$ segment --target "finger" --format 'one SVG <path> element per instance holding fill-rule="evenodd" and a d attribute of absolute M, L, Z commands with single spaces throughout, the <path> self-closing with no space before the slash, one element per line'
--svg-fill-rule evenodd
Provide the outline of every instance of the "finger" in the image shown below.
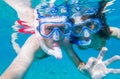
<path fill-rule="evenodd" d="M 97 58 L 97 60 L 102 60 L 104 55 L 105 55 L 105 53 L 108 49 L 106 47 L 102 47 L 102 48 Z"/>
<path fill-rule="evenodd" d="M 112 63 L 113 62 L 118 61 L 116 60 L 120 60 L 120 56 L 118 55 L 113 56 L 112 58 L 108 59 L 105 61 L 104 62 L 104 63 L 106 66 Z"/>
<path fill-rule="evenodd" d="M 96 61 L 97 60 L 93 57 L 90 57 L 85 67 L 87 68 L 85 69 L 89 69 L 93 67 Z"/>
<path fill-rule="evenodd" d="M 109 70 L 109 73 L 118 74 L 120 74 L 120 69 L 111 69 L 113 68 L 107 70 Z"/>

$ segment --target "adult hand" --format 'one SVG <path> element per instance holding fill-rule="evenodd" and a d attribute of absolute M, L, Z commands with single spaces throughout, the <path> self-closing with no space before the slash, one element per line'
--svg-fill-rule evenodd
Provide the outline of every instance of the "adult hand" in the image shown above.
<path fill-rule="evenodd" d="M 116 74 L 120 74 L 120 69 L 108 68 L 106 67 L 113 62 L 117 61 L 115 60 L 120 60 L 120 56 L 116 55 L 104 61 L 102 61 L 103 57 L 104 56 L 106 51 L 107 51 L 107 48 L 105 47 L 103 47 L 101 51 L 100 52 L 100 53 L 97 58 L 91 57 L 89 59 L 87 63 L 83 69 L 82 69 L 84 72 L 88 72 L 90 75 L 92 79 L 101 79 L 105 76 L 110 73 Z"/>

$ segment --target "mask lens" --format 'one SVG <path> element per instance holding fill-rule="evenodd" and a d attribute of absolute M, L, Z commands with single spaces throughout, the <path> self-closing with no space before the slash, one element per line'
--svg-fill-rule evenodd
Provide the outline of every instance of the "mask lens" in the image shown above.
<path fill-rule="evenodd" d="M 54 28 L 55 27 L 50 24 L 42 24 L 40 27 L 40 33 L 44 36 L 49 36 L 49 35 L 53 30 Z"/>
<path fill-rule="evenodd" d="M 88 28 L 89 29 L 94 32 L 95 32 L 95 33 L 99 31 L 101 26 L 100 25 L 99 21 L 97 20 L 90 20 L 92 21 L 88 22 L 85 24 Z"/>

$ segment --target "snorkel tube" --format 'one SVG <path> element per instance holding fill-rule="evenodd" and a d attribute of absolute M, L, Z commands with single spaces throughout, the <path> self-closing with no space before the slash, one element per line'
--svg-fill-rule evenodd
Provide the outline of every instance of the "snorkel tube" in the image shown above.
<path fill-rule="evenodd" d="M 46 46 L 45 42 L 42 38 L 42 40 L 40 40 L 40 45 L 42 50 L 49 55 L 51 55 L 55 57 L 57 59 L 61 59 L 62 57 L 62 52 L 59 46 L 55 47 L 53 47 L 53 49 L 50 48 Z"/>

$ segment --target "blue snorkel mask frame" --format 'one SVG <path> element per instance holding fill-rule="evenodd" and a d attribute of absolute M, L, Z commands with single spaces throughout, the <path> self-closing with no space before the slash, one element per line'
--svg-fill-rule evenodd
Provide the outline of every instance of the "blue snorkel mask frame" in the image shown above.
<path fill-rule="evenodd" d="M 72 29 L 74 29 L 76 27 L 80 25 L 84 25 L 86 26 L 83 26 L 80 33 L 78 34 L 74 33 L 74 31 L 72 31 L 72 33 L 73 35 L 78 37 L 82 36 L 82 32 L 85 30 L 87 30 L 92 33 L 94 34 L 101 30 L 102 29 L 102 25 L 99 19 L 89 19 L 81 23 L 75 24 L 74 25 Z M 84 24 L 91 23 L 89 22 L 94 22 L 98 24 L 98 28 L 94 30 L 93 30 L 86 25 Z"/>
<path fill-rule="evenodd" d="M 71 33 L 71 27 L 72 29 L 71 23 L 67 22 L 63 23 L 65 22 L 56 22 L 58 23 L 54 22 L 48 22 L 50 23 L 46 22 L 48 23 L 45 22 L 44 23 L 40 23 L 40 24 L 37 28 L 37 29 L 41 36 L 48 39 L 52 37 L 55 32 L 57 32 L 58 33 L 59 31 L 59 35 L 60 34 L 65 37 L 69 36 Z M 41 28 L 45 27 L 44 24 L 48 24 L 57 25 L 63 24 L 66 25 L 62 27 L 65 27 L 63 29 L 64 31 L 61 30 L 60 27 L 55 27 L 55 25 L 51 32 L 47 35 L 46 35 L 42 33 L 42 29 Z"/>
<path fill-rule="evenodd" d="M 89 22 L 95 21 L 98 25 L 98 29 L 94 30 L 92 30 L 86 26 L 82 27 L 82 28 L 79 34 L 75 34 L 72 30 L 71 41 L 72 42 L 80 46 L 86 46 L 90 45 L 92 41 L 90 37 L 90 34 L 95 34 L 102 29 L 102 25 L 99 19 L 90 19 L 88 20 L 87 20 L 83 23 L 81 23 L 82 24 L 85 24 Z M 84 39 L 85 38 L 88 40 L 82 39 L 80 40 L 79 38 L 83 37 L 82 33 L 85 31 L 86 29 L 88 33 L 89 31 L 89 34 L 85 36 L 87 36 L 86 38 L 84 35 Z M 77 25 L 74 25 L 73 28 L 77 26 Z M 79 25 L 81 24 L 79 22 L 78 26 Z M 75 38 L 76 38 L 76 39 L 75 40 Z"/>

